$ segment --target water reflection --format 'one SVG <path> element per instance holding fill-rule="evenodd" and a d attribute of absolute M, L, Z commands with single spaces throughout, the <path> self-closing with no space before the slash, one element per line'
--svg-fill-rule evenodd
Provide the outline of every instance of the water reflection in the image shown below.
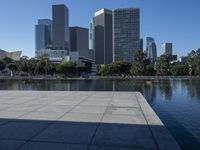
<path fill-rule="evenodd" d="M 173 81 L 169 80 L 163 80 L 159 82 L 157 82 L 157 87 L 158 85 L 159 91 L 160 93 L 158 94 L 162 95 L 164 100 L 171 100 L 172 98 L 172 84 L 174 83 L 170 83 Z"/>
<path fill-rule="evenodd" d="M 188 83 L 185 84 L 185 85 L 187 88 L 187 93 L 192 97 L 197 97 L 200 101 L 200 80 L 189 80 Z"/>
<path fill-rule="evenodd" d="M 149 100 L 153 101 L 155 98 L 157 93 L 161 96 L 162 96 L 164 100 L 172 100 L 173 94 L 173 90 L 176 89 L 180 88 L 180 90 L 187 92 L 187 94 L 191 97 L 196 97 L 200 99 L 200 80 L 150 80 L 152 81 L 144 80 L 37 80 L 1 80 L 0 86 L 0 90 L 49 90 L 72 91 L 125 91 L 139 91 L 147 96 Z"/>

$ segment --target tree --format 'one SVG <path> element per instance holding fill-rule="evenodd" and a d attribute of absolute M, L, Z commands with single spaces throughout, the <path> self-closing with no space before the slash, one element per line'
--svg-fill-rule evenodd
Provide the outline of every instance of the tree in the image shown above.
<path fill-rule="evenodd" d="M 67 76 L 74 74 L 75 74 L 76 70 L 76 64 L 70 61 L 66 61 L 64 62 L 60 65 L 60 69 L 62 73 L 63 73 Z"/>
<path fill-rule="evenodd" d="M 107 64 L 101 67 L 98 67 L 97 71 L 98 69 L 97 73 L 104 76 L 112 75 L 113 76 L 119 76 L 126 75 L 130 74 L 130 69 L 132 65 L 128 62 L 122 61 L 118 61 L 120 62 L 116 62 L 109 64 Z"/>
<path fill-rule="evenodd" d="M 188 65 L 191 66 L 195 75 L 200 75 L 200 48 L 196 50 L 197 51 L 193 50 L 188 54 Z"/>
<path fill-rule="evenodd" d="M 58 72 L 57 69 L 57 67 L 59 64 L 48 63 L 48 68 L 47 73 L 53 75 L 53 74 Z"/>
<path fill-rule="evenodd" d="M 3 62 L 6 64 L 14 62 L 12 61 L 14 60 L 8 57 L 5 57 L 3 60 Z"/>
<path fill-rule="evenodd" d="M 84 65 L 84 66 L 86 70 L 84 71 L 90 73 L 92 68 L 92 63 L 87 61 L 86 61 Z"/>
<path fill-rule="evenodd" d="M 146 71 L 145 75 L 150 76 L 152 76 L 156 75 L 156 70 L 154 69 L 154 65 L 147 65 L 146 67 Z"/>
<path fill-rule="evenodd" d="M 5 67 L 5 65 L 3 61 L 0 61 L 0 70 L 3 70 Z"/>
<path fill-rule="evenodd" d="M 47 72 L 47 62 L 43 59 L 38 59 L 38 60 L 35 67 L 35 73 L 38 74 L 46 74 Z"/>
<path fill-rule="evenodd" d="M 134 59 L 132 67 L 130 71 L 132 75 L 152 75 L 154 69 L 153 68 L 152 66 L 151 68 L 151 61 L 145 57 L 145 54 L 141 51 L 136 51 L 134 54 Z"/>
<path fill-rule="evenodd" d="M 97 75 L 101 75 L 101 73 L 100 72 L 102 67 L 100 66 L 102 65 L 97 65 L 96 68 L 96 73 Z"/>
<path fill-rule="evenodd" d="M 157 75 L 170 75 L 170 56 L 168 55 L 164 55 L 166 54 L 160 56 L 160 57 L 156 62 L 156 69 Z"/>
<path fill-rule="evenodd" d="M 88 72 L 88 68 L 85 66 L 78 66 L 77 69 L 79 75 L 80 75 L 85 72 Z"/>
<path fill-rule="evenodd" d="M 19 71 L 28 72 L 28 61 L 29 61 L 27 56 L 22 56 L 19 61 L 16 62 L 17 67 Z"/>
<path fill-rule="evenodd" d="M 110 64 L 106 64 L 106 65 L 99 67 L 98 72 L 98 74 L 103 76 L 114 75 L 115 71 L 115 70 L 114 66 Z"/>
<path fill-rule="evenodd" d="M 181 65 L 177 64 L 179 65 L 174 65 L 171 69 L 170 71 L 172 75 L 176 76 L 177 75 L 188 75 L 189 71 L 189 67 L 185 65 Z"/>
<path fill-rule="evenodd" d="M 140 62 L 135 62 L 135 64 L 134 62 L 130 71 L 131 75 L 144 75 L 144 71 L 145 71 L 144 65 Z"/>
<path fill-rule="evenodd" d="M 141 51 L 135 51 L 133 55 L 134 62 L 143 62 L 143 61 L 145 57 L 144 53 Z"/>
<path fill-rule="evenodd" d="M 120 61 L 122 62 L 116 62 L 116 65 L 119 67 L 117 69 L 119 70 L 119 74 L 122 75 L 129 75 L 130 74 L 130 70 L 132 66 L 132 64 L 128 62 L 124 61 Z"/>
<path fill-rule="evenodd" d="M 35 71 L 36 73 L 35 69 L 37 62 L 38 61 L 34 58 L 32 58 L 27 62 L 28 68 L 28 70 L 29 74 L 34 75 L 35 75 Z"/>
<path fill-rule="evenodd" d="M 12 71 L 17 71 L 17 69 L 18 69 L 16 64 L 14 63 L 8 63 L 6 66 L 6 68 L 10 69 Z"/>

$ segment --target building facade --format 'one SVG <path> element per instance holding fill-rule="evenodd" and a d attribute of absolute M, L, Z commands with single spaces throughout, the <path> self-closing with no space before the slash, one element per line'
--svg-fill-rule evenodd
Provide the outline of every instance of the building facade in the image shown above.
<path fill-rule="evenodd" d="M 172 48 L 173 47 L 172 43 L 164 43 L 162 46 L 162 47 L 164 54 L 169 55 L 173 55 Z"/>
<path fill-rule="evenodd" d="M 68 8 L 64 5 L 52 5 L 52 48 L 50 49 L 57 50 L 65 50 L 69 51 L 70 46 L 69 45 L 69 13 Z"/>
<path fill-rule="evenodd" d="M 89 30 L 87 28 L 77 27 L 70 27 L 70 44 L 71 50 L 69 51 L 74 52 L 79 52 L 79 55 L 84 57 L 88 57 L 89 45 Z"/>
<path fill-rule="evenodd" d="M 144 44 L 143 39 L 140 39 L 140 50 L 142 53 L 144 48 L 143 47 L 143 42 Z"/>
<path fill-rule="evenodd" d="M 37 57 L 39 52 L 41 50 L 47 49 L 48 47 L 51 43 L 51 29 L 52 23 L 50 19 L 40 19 L 39 18 L 38 23 L 39 24 L 35 25 L 35 52 Z"/>
<path fill-rule="evenodd" d="M 113 44 L 112 43 L 112 34 L 113 36 L 112 27 L 112 11 L 107 9 L 101 9 L 95 13 L 94 17 L 92 20 L 92 34 L 93 36 L 91 38 L 93 42 L 92 41 L 92 46 L 94 50 L 94 56 L 95 64 L 108 64 L 113 62 L 112 60 L 113 54 L 112 49 Z"/>
<path fill-rule="evenodd" d="M 35 27 L 35 40 L 36 57 L 46 55 L 48 55 L 50 60 L 55 62 L 59 62 L 63 60 L 69 53 L 70 48 L 69 37 L 69 15 L 68 8 L 64 5 L 52 5 L 52 21 L 48 19 L 42 19 L 38 20 L 38 24 Z"/>
<path fill-rule="evenodd" d="M 140 49 L 140 9 L 138 8 L 124 8 L 122 9 L 115 9 L 113 12 L 113 62 L 120 61 L 125 61 L 132 62 L 133 60 L 134 51 L 139 51 Z"/>
<path fill-rule="evenodd" d="M 147 37 L 146 40 L 146 46 L 147 58 L 149 59 L 153 62 L 155 62 L 157 58 L 157 49 L 156 44 L 154 38 L 150 37 Z"/>

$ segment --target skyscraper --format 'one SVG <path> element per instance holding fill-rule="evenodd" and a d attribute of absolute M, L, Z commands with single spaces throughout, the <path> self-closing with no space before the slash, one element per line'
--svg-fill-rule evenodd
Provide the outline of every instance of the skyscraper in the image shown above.
<path fill-rule="evenodd" d="M 133 60 L 134 51 L 136 51 L 140 50 L 140 9 L 138 8 L 125 8 L 121 9 L 115 9 L 113 12 L 113 60 L 114 62 L 119 61 L 125 61 L 132 62 Z"/>
<path fill-rule="evenodd" d="M 51 43 L 51 29 L 52 23 L 50 19 L 40 19 L 39 18 L 37 26 L 36 24 L 35 27 L 35 52 L 36 56 L 39 56 L 39 51 L 46 49 L 47 49 L 47 48 Z"/>
<path fill-rule="evenodd" d="M 140 39 L 140 51 L 143 52 L 143 39 Z"/>
<path fill-rule="evenodd" d="M 89 43 L 88 39 L 89 35 L 89 32 L 87 28 L 77 27 L 70 27 L 70 41 L 71 51 L 76 52 L 78 52 L 80 56 L 86 57 L 86 58 L 88 57 Z"/>
<path fill-rule="evenodd" d="M 95 58 L 95 63 L 98 64 L 107 64 L 112 63 L 112 11 L 107 9 L 102 9 L 98 11 L 97 11 L 94 16 L 92 26 L 93 24 L 92 30 L 93 28 L 93 37 L 91 37 L 93 41 L 93 45 Z"/>
<path fill-rule="evenodd" d="M 146 40 L 146 46 L 147 58 L 149 58 L 152 62 L 156 61 L 157 57 L 157 50 L 156 45 L 154 39 L 155 38 L 149 37 L 147 37 Z"/>
<path fill-rule="evenodd" d="M 52 8 L 52 41 L 52 49 L 55 50 L 68 50 L 69 52 L 69 15 L 68 8 L 64 5 L 53 5 Z"/>
<path fill-rule="evenodd" d="M 90 22 L 89 35 L 89 48 L 90 50 L 94 50 L 94 27 L 93 22 L 94 24 L 93 17 Z"/>
<path fill-rule="evenodd" d="M 164 43 L 162 46 L 162 47 L 164 54 L 168 55 L 172 55 L 172 43 Z"/>

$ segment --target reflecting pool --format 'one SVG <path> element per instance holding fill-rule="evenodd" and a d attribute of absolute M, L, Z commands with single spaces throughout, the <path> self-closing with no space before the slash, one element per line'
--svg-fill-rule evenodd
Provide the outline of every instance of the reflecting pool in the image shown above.
<path fill-rule="evenodd" d="M 98 79 L 94 80 L 87 79 L 89 80 L 0 80 L 0 90 L 49 90 L 72 91 L 135 91 L 140 91 L 144 96 L 168 129 L 174 137 L 184 150 L 200 150 L 200 80 L 195 79 L 191 80 L 186 79 L 182 80 L 175 80 L 171 79 L 167 80 L 118 80 Z"/>

